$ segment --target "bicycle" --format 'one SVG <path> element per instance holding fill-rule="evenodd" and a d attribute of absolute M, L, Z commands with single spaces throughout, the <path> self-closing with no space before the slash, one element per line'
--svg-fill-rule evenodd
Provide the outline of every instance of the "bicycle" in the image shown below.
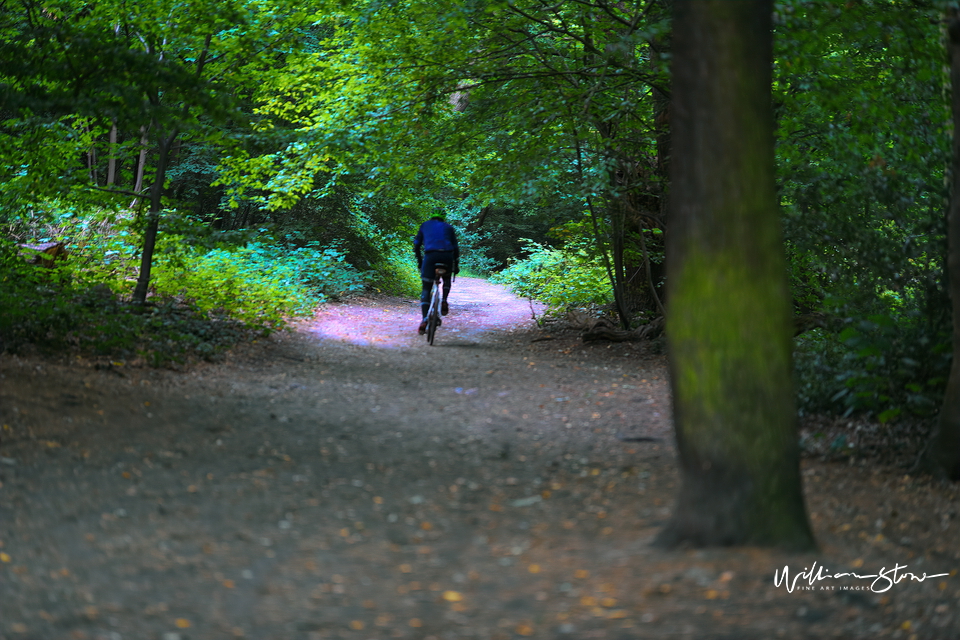
<path fill-rule="evenodd" d="M 426 333 L 426 338 L 429 344 L 433 346 L 436 330 L 442 323 L 441 316 L 442 294 L 442 276 L 446 274 L 447 270 L 447 265 L 442 263 L 435 264 L 435 272 L 434 279 L 431 290 L 430 303 L 426 318 L 427 322 Z"/>

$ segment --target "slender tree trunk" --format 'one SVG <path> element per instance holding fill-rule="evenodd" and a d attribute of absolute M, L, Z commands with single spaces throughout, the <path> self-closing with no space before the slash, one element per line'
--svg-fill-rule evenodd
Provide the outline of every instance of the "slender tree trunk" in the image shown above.
<path fill-rule="evenodd" d="M 656 174 L 659 180 L 659 229 L 664 232 L 669 225 L 670 171 L 671 136 L 670 132 L 671 100 L 670 96 L 660 88 L 652 87 L 652 95 L 654 106 L 654 121 L 657 153 L 656 164 Z M 649 279 L 652 293 L 659 309 L 663 313 L 662 291 L 660 284 L 665 274 L 665 263 L 652 265 L 647 261 Z M 653 42 L 655 50 L 654 54 L 658 59 L 669 57 L 671 48 L 671 37 L 665 36 Z M 673 12 L 673 0 L 662 0 L 659 4 L 666 13 Z"/>
<path fill-rule="evenodd" d="M 593 202 L 588 200 L 598 250 L 602 256 L 614 297 L 615 308 L 622 327 L 628 330 L 630 326 L 630 312 L 626 297 L 624 270 L 625 205 L 620 199 L 625 196 L 619 189 L 617 173 L 624 154 L 616 147 L 617 118 L 603 119 L 592 117 L 591 125 L 597 132 L 602 142 L 604 159 L 608 162 L 606 191 L 603 200 L 610 225 L 609 244 L 610 256 L 608 256 Z M 599 56 L 592 50 L 620 51 L 610 54 L 620 56 L 622 64 L 630 64 L 633 60 L 632 52 L 625 55 L 619 45 L 623 35 L 617 30 L 595 32 L 590 14 L 586 11 L 579 16 L 586 41 L 593 46 L 585 50 L 583 60 L 585 65 L 590 66 L 599 63 Z M 576 141 L 578 169 L 583 184 L 581 140 Z M 588 104 L 592 97 L 587 97 Z M 579 130 L 574 134 L 579 137 Z"/>
<path fill-rule="evenodd" d="M 948 239 L 947 275 L 953 318 L 953 359 L 943 401 L 936 425 L 925 455 L 925 462 L 934 473 L 955 481 L 960 479 L 960 11 L 953 9 L 949 15 L 948 33 L 949 37 L 948 46 L 950 62 L 951 96 L 953 124 L 951 192 L 947 214 Z"/>
<path fill-rule="evenodd" d="M 93 185 L 98 185 L 98 178 L 96 166 L 97 159 L 96 156 L 96 148 L 95 144 L 91 144 L 91 146 L 87 153 L 88 172 L 90 181 Z M 86 127 L 87 132 L 90 132 L 90 126 Z"/>
<path fill-rule="evenodd" d="M 108 169 L 106 186 L 110 186 L 115 185 L 117 164 L 116 149 L 118 132 L 116 122 L 114 122 L 111 127 L 109 139 Z"/>
<path fill-rule="evenodd" d="M 771 90 L 772 35 L 771 30 L 772 0 L 676 0 L 673 37 L 673 102 L 670 230 L 667 247 L 669 299 L 667 325 L 677 442 L 683 480 L 673 518 L 658 538 L 661 544 L 725 545 L 750 544 L 804 548 L 815 546 L 802 498 L 791 360 L 790 300 L 775 190 Z"/>
<path fill-rule="evenodd" d="M 134 192 L 139 193 L 142 191 L 146 165 L 149 137 L 148 138 L 149 126 L 141 126 L 140 150 L 137 165 L 134 188 Z M 139 199 L 135 198 L 131 203 L 129 208 L 132 209 L 137 206 Z"/>
<path fill-rule="evenodd" d="M 616 158 L 616 163 L 607 169 L 607 181 L 604 202 L 609 224 L 609 243 L 611 264 L 606 266 L 614 296 L 614 304 L 623 329 L 629 330 L 631 320 L 629 307 L 626 296 L 624 265 L 625 205 L 623 200 L 626 196 L 627 189 L 622 188 L 618 175 L 623 158 L 621 152 L 613 147 L 616 128 L 614 122 L 598 122 L 594 124 L 604 144 L 604 157 L 609 158 Z M 606 256 L 606 252 L 597 218 L 591 204 L 591 212 L 598 249 Z M 577 160 L 582 163 L 582 159 Z"/>
<path fill-rule="evenodd" d="M 627 293 L 627 287 L 625 269 L 625 231 L 626 204 L 623 199 L 628 196 L 621 193 L 609 202 L 608 208 L 611 225 L 611 250 L 613 261 L 613 269 L 614 279 L 613 284 L 616 304 L 622 327 L 625 331 L 630 329 L 630 310 Z"/>
<path fill-rule="evenodd" d="M 241 216 L 239 222 L 232 228 L 238 229 L 242 229 L 246 227 L 249 215 L 250 209 L 250 204 L 245 202 Z"/>
<path fill-rule="evenodd" d="M 152 268 L 152 261 L 158 233 L 166 173 L 171 157 L 180 149 L 179 128 L 174 126 L 170 134 L 165 137 L 158 122 L 154 121 L 150 124 L 157 129 L 156 136 L 158 143 L 158 156 L 154 182 L 151 188 L 150 201 L 150 208 L 144 234 L 140 271 L 132 299 L 135 304 L 144 304 L 148 290 Z M 196 77 L 201 77 L 206 62 L 212 35 L 207 34 L 205 44 L 196 61 Z M 145 161 L 145 153 L 148 130 L 145 126 L 142 130 L 141 168 Z M 137 191 L 142 187 L 143 168 L 139 173 Z M 161 97 L 159 92 L 151 101 L 158 107 Z M 183 115 L 187 116 L 187 108 L 184 104 Z"/>
<path fill-rule="evenodd" d="M 643 259 L 643 267 L 647 285 L 651 296 L 658 312 L 662 317 L 666 318 L 666 312 L 654 279 L 652 264 L 646 242 L 645 233 L 645 229 L 641 227 L 638 234 L 640 242 Z"/>
<path fill-rule="evenodd" d="M 492 209 L 492 205 L 487 205 L 482 207 L 476 218 L 467 225 L 466 231 L 472 233 L 479 231 L 483 225 L 488 215 Z"/>
<path fill-rule="evenodd" d="M 660 181 L 660 220 L 666 220 L 669 208 L 670 132 L 670 96 L 663 90 L 656 86 L 651 86 L 651 93 L 653 104 L 654 126 L 657 153 L 656 164 L 656 173 Z M 671 40 L 669 34 L 651 41 L 651 64 L 656 72 L 657 63 L 670 56 Z M 673 9 L 673 0 L 658 0 L 653 4 L 651 19 L 657 20 L 670 13 Z"/>
<path fill-rule="evenodd" d="M 151 188 L 150 201 L 150 208 L 144 233 L 140 272 L 132 298 L 133 303 L 144 304 L 148 290 L 152 267 L 152 261 L 158 233 L 160 214 L 162 210 L 162 203 L 163 187 L 171 149 L 178 135 L 175 130 L 169 137 L 158 136 L 158 157 L 154 183 Z"/>

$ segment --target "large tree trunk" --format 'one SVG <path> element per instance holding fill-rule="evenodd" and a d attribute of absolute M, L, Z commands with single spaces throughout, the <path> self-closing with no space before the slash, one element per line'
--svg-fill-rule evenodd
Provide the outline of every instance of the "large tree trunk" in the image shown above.
<path fill-rule="evenodd" d="M 725 545 L 750 544 L 804 548 L 815 546 L 802 498 L 791 360 L 791 313 L 774 180 L 773 121 L 771 102 L 771 0 L 676 0 L 673 39 L 673 102 L 670 223 L 667 246 L 669 300 L 667 326 L 677 441 L 683 481 L 673 518 L 658 539 L 661 544 Z"/>
<path fill-rule="evenodd" d="M 960 12 L 952 10 L 949 17 L 949 47 L 953 126 L 952 185 L 947 217 L 948 235 L 947 276 L 953 316 L 953 359 L 945 393 L 937 424 L 926 451 L 925 462 L 935 474 L 945 476 L 953 480 L 960 480 Z"/>

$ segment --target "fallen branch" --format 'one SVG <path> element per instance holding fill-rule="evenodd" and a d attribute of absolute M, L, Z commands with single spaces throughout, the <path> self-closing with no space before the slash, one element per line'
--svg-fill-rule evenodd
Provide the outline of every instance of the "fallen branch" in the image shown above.
<path fill-rule="evenodd" d="M 600 319 L 594 322 L 581 336 L 583 342 L 591 342 L 604 340 L 614 342 L 639 341 L 654 338 L 663 333 L 664 323 L 664 318 L 661 316 L 646 324 L 633 330 L 626 330 L 618 329 L 605 319 Z"/>

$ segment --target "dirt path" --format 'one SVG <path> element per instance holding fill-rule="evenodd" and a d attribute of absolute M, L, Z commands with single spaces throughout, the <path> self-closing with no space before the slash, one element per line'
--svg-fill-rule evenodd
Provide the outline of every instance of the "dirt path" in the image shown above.
<path fill-rule="evenodd" d="M 944 505 L 957 504 L 957 490 L 904 479 L 902 473 L 805 461 L 809 505 L 823 552 L 800 557 L 747 549 L 664 552 L 649 544 L 668 516 L 676 485 L 664 359 L 641 346 L 582 346 L 573 333 L 548 334 L 533 327 L 530 305 L 487 283 L 464 278 L 455 283 L 451 312 L 431 349 L 416 334 L 417 302 L 377 297 L 329 307 L 295 331 L 237 351 L 224 362 L 179 373 L 0 357 L 2 382 L 0 470 L 0 638 L 120 640 L 387 638 L 433 639 L 592 638 L 960 638 L 960 581 L 954 576 L 898 585 L 883 593 L 843 590 L 830 580 L 790 593 L 774 584 L 774 569 L 800 571 L 815 560 L 833 570 L 875 570 L 898 562 L 921 574 L 956 570 L 960 539 Z"/>

